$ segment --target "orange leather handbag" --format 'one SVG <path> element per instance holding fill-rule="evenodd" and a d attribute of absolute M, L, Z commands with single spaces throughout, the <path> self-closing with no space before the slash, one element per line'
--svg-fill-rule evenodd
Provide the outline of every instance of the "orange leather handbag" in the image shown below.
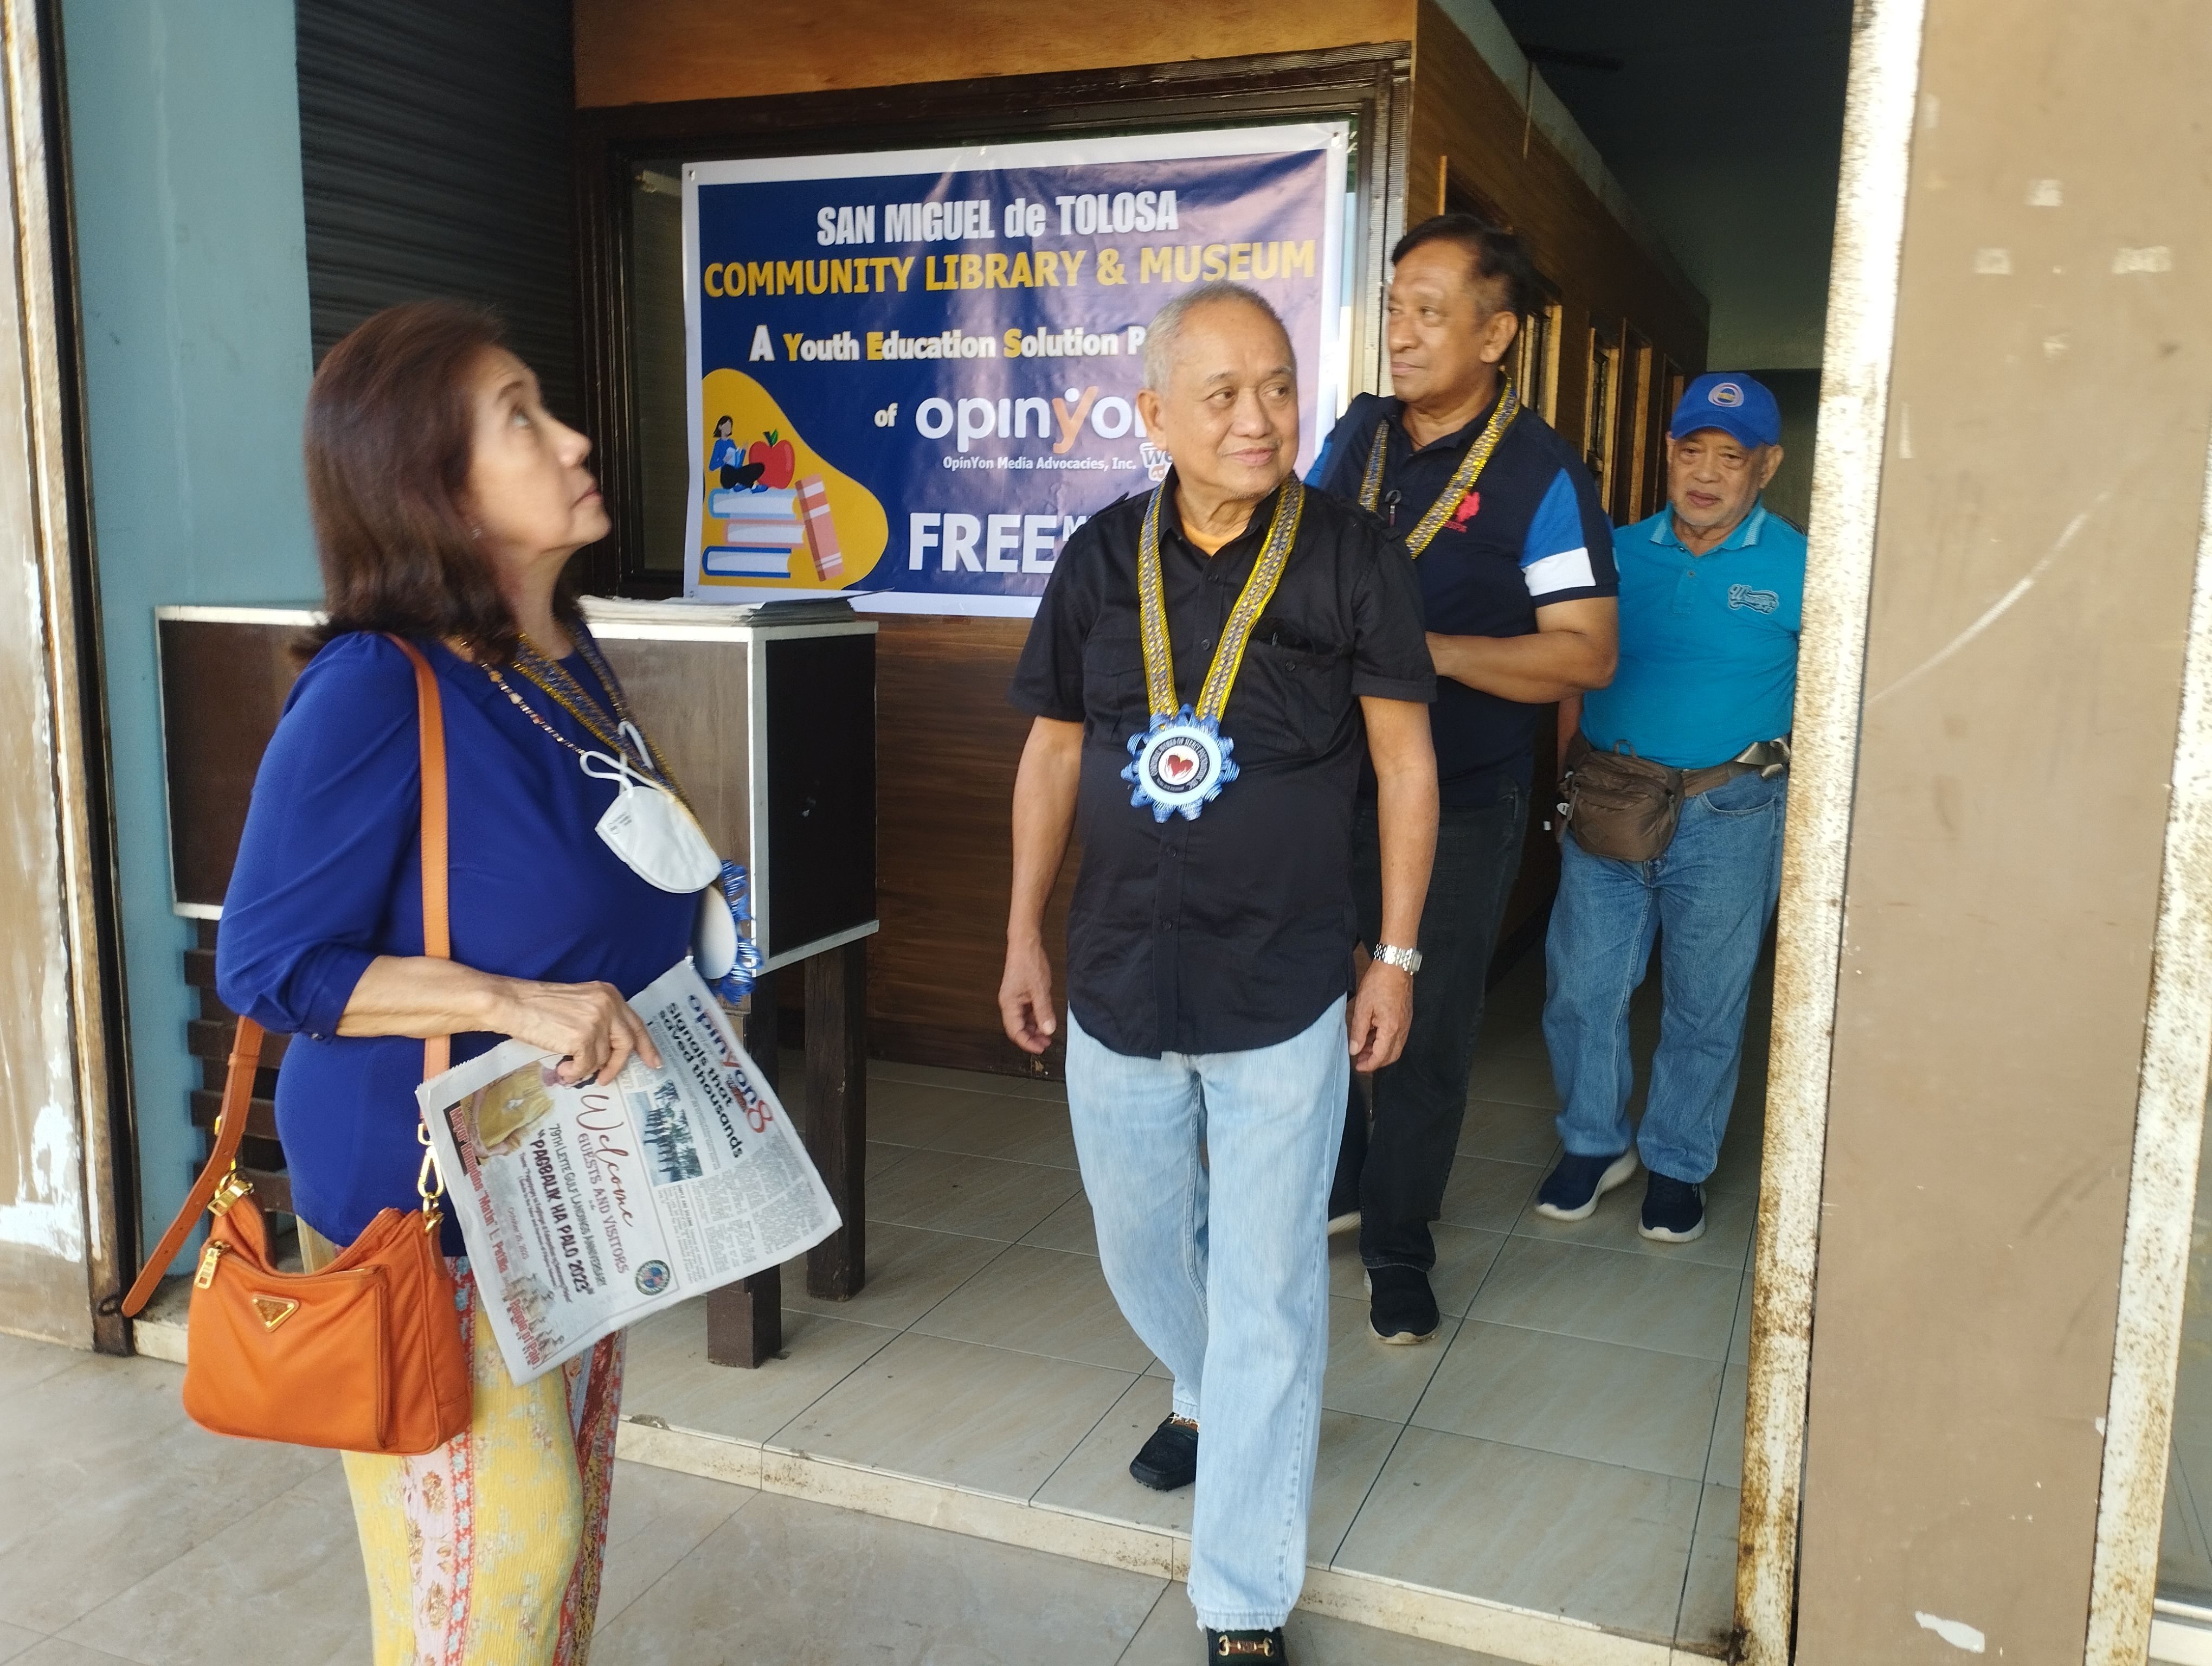
<path fill-rule="evenodd" d="M 409 1456 L 433 1451 L 468 1426 L 471 1402 L 468 1361 L 457 1316 L 455 1286 L 440 1244 L 441 1184 L 423 1127 L 419 1210 L 382 1209 L 352 1244 L 317 1272 L 289 1274 L 272 1264 L 264 1217 L 235 1167 L 264 1038 L 260 1025 L 240 1017 L 211 1157 L 179 1213 L 121 1305 L 126 1317 L 140 1313 L 204 1207 L 213 1217 L 191 1288 L 183 1406 L 192 1420 L 217 1433 L 324 1448 Z M 416 666 L 422 763 L 422 854 L 425 955 L 450 958 L 447 909 L 447 780 L 441 707 L 434 673 L 412 644 L 393 637 Z M 425 1079 L 448 1068 L 449 1038 L 425 1042 Z"/>

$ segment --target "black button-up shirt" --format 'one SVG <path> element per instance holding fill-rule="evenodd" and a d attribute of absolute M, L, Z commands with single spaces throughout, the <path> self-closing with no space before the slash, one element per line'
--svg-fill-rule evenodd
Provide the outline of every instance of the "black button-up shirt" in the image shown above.
<path fill-rule="evenodd" d="M 1220 722 L 1240 772 L 1194 822 L 1131 806 L 1128 739 L 1150 724 L 1135 579 L 1146 493 L 1121 500 L 1086 523 L 1068 540 L 1039 605 L 1009 696 L 1036 716 L 1084 723 L 1079 808 L 1083 856 L 1068 925 L 1068 1002 L 1083 1029 L 1113 1051 L 1137 1056 L 1243 1050 L 1273 1045 L 1299 1034 L 1351 988 L 1356 927 L 1350 888 L 1350 826 L 1364 740 L 1359 696 L 1428 702 L 1436 690 L 1413 564 L 1372 515 L 1310 489 L 1293 551 L 1254 634 Z M 1243 533 L 1209 557 L 1182 538 L 1170 478 L 1160 526 L 1163 592 L 1179 700 L 1194 705 L 1218 638 L 1266 538 L 1280 493 L 1257 506 Z"/>

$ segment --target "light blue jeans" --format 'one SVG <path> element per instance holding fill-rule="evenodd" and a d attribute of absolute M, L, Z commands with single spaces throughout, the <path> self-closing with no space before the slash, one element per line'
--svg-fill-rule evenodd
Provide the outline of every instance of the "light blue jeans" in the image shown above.
<path fill-rule="evenodd" d="M 1646 1169 L 1679 1181 L 1702 1183 L 1715 1169 L 1737 1081 L 1748 991 L 1761 941 L 1778 898 L 1787 775 L 1768 779 L 1750 773 L 1686 801 L 1673 842 L 1656 860 L 1633 864 L 1590 855 L 1569 836 L 1547 940 L 1547 992 L 1543 1025 L 1556 1084 L 1565 1103 L 1555 1126 L 1566 1152 L 1577 1156 L 1611 1156 L 1628 1149 L 1632 1136 L 1626 1110 L 1632 1088 L 1628 1005 L 1650 962 L 1655 930 L 1659 933 L 1663 1015 L 1644 1116 L 1635 1141 Z"/>
<path fill-rule="evenodd" d="M 1106 1049 L 1069 1016 L 1066 1081 L 1082 1176 L 1093 1212 L 1103 1272 L 1126 1319 L 1174 1376 L 1173 1408 L 1200 1426 L 1188 1594 L 1201 1625 L 1224 1630 L 1282 1626 L 1302 1590 L 1328 1335 L 1328 1275 L 1324 1212 L 1348 1084 L 1346 1003 L 1340 998 L 1299 1036 L 1267 1049 L 1135 1058 Z"/>

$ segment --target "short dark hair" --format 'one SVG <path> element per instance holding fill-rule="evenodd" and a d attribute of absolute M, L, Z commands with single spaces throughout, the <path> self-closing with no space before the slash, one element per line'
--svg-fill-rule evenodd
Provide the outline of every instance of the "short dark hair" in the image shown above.
<path fill-rule="evenodd" d="M 474 426 L 468 375 L 483 353 L 507 346 L 500 320 L 487 310 L 447 300 L 392 307 L 374 315 L 337 344 L 324 358 L 308 392 L 303 434 L 307 486 L 325 585 L 325 620 L 301 644 L 307 654 L 346 632 L 383 631 L 413 637 L 455 638 L 495 663 L 512 659 L 520 635 L 489 560 L 470 526 L 462 502 L 470 469 Z M 566 623 L 581 623 L 571 574 L 564 571 L 555 595 L 555 612 Z"/>
<path fill-rule="evenodd" d="M 1513 233 L 1500 228 L 1471 213 L 1457 211 L 1431 216 L 1404 233 L 1390 253 L 1394 267 L 1413 250 L 1431 242 L 1449 241 L 1464 249 L 1471 256 L 1478 277 L 1502 285 L 1505 301 L 1516 313 L 1534 313 L 1545 305 L 1545 289 L 1522 240 Z"/>

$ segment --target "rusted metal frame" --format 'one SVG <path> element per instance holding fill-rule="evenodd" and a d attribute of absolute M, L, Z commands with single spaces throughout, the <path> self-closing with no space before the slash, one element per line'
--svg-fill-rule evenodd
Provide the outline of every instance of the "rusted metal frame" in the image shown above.
<path fill-rule="evenodd" d="M 126 1322 L 100 1308 L 127 1283 L 136 1250 L 127 1069 L 120 1062 L 122 1012 L 113 915 L 113 860 L 93 576 L 84 502 L 79 374 L 60 88 L 58 9 L 51 0 L 0 0 L 0 70 L 3 88 L 19 341 L 40 599 L 43 609 L 52 766 L 64 891 L 62 904 L 85 1214 L 88 1309 L 94 1346 L 107 1353 L 129 1352 Z"/>
<path fill-rule="evenodd" d="M 1863 692 L 1864 662 L 1924 0 L 1859 0 L 1854 19 L 1835 246 L 1828 311 L 1794 731 L 1795 743 L 1780 907 L 1772 1034 L 1756 1249 L 1733 1657 L 1757 1666 L 1786 1666 L 1790 1652 L 1814 1281 L 1845 883 Z"/>
<path fill-rule="evenodd" d="M 2143 1660 L 2153 1623 L 2173 1407 L 2209 1075 L 2212 1077 L 2212 454 L 2208 454 L 2154 939 L 2151 988 L 2142 1056 L 2112 1384 L 2108 1400 L 2085 1660 L 2087 1666 L 2118 1666 Z"/>

